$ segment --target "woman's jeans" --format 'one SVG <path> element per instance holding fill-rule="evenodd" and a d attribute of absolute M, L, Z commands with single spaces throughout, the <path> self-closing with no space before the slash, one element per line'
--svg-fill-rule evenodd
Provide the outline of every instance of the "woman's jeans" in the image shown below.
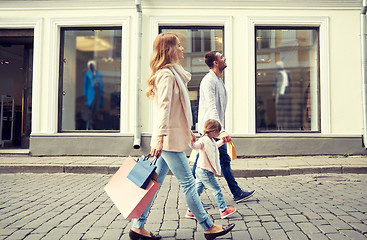
<path fill-rule="evenodd" d="M 214 173 L 204 169 L 197 167 L 195 172 L 196 174 L 196 189 L 199 196 L 200 196 L 203 191 L 205 187 L 212 191 L 220 212 L 222 212 L 227 208 L 223 196 L 220 186 L 218 183 Z"/>
<path fill-rule="evenodd" d="M 156 171 L 159 175 L 157 181 L 158 183 L 162 184 L 169 170 L 170 170 L 178 180 L 181 187 L 187 204 L 196 218 L 198 222 L 205 231 L 212 227 L 214 224 L 205 211 L 202 205 L 198 194 L 196 190 L 195 180 L 192 175 L 190 167 L 185 152 L 177 152 L 163 151 L 161 157 L 157 160 L 156 164 L 157 168 Z M 140 218 L 134 219 L 133 223 L 133 227 L 138 228 L 144 228 L 147 216 L 153 202 L 154 197 L 145 210 Z"/>
<path fill-rule="evenodd" d="M 235 179 L 232 171 L 230 163 L 231 163 L 231 159 L 227 152 L 227 144 L 223 144 L 222 146 L 218 148 L 220 157 L 220 162 L 222 173 L 228 185 L 231 192 L 234 197 L 235 198 L 241 195 L 243 191 L 238 185 L 238 184 Z M 195 171 L 199 154 L 198 153 L 194 164 L 192 170 L 193 175 L 195 176 Z M 216 142 L 220 139 L 215 138 Z"/>

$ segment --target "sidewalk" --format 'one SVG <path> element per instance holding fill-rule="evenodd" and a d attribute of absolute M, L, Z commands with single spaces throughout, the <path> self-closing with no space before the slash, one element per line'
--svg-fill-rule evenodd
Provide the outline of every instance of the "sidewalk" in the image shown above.
<path fill-rule="evenodd" d="M 293 157 L 287 157 L 243 158 L 232 161 L 232 168 L 233 172 L 236 177 L 255 177 L 278 176 L 284 176 L 298 174 L 325 173 L 348 173 L 367 174 L 367 156 L 351 156 L 347 157 L 339 156 L 295 156 Z M 112 174 L 116 172 L 123 162 L 126 157 L 80 156 L 63 156 L 57 157 L 53 156 L 37 157 L 33 157 L 21 155 L 0 155 L 0 173 L 83 173 Z"/>
<path fill-rule="evenodd" d="M 215 199 L 211 191 L 205 190 L 200 197 L 202 201 L 210 206 L 206 211 L 212 220 L 219 225 L 236 224 L 234 230 L 220 239 L 242 240 L 251 239 L 275 240 L 282 239 L 332 239 L 336 240 L 367 239 L 367 216 L 366 212 L 367 200 L 367 180 L 365 174 L 347 174 L 351 172 L 367 173 L 367 157 L 355 156 L 346 158 L 322 156 L 308 157 L 249 158 L 232 161 L 236 176 L 249 176 L 235 179 L 242 188 L 257 190 L 253 198 L 236 204 L 224 177 L 218 177 L 226 204 L 238 208 L 236 212 L 227 219 L 221 219 Z M 1 174 L 0 189 L 1 198 L 0 219 L 0 240 L 22 239 L 27 240 L 41 239 L 46 240 L 84 240 L 92 239 L 109 240 L 113 239 L 128 240 L 133 221 L 124 219 L 103 189 L 111 178 L 111 174 L 99 174 L 103 172 L 112 172 L 120 166 L 124 158 L 114 157 L 46 157 L 8 156 L 0 155 L 0 173 L 23 172 L 22 174 Z M 170 174 L 164 181 L 151 209 L 145 226 L 147 230 L 160 234 L 164 240 L 205 240 L 203 230 L 195 220 L 185 218 L 187 204 L 177 179 Z M 267 176 L 276 174 L 289 176 L 251 177 L 250 176 Z M 85 173 L 90 174 L 68 174 L 64 172 Z"/>
<path fill-rule="evenodd" d="M 236 203 L 233 199 L 224 177 L 217 178 L 222 189 L 225 203 L 238 209 L 228 219 L 221 219 L 215 199 L 211 191 L 204 191 L 199 198 L 211 207 L 205 211 L 217 225 L 237 224 L 229 234 L 217 239 L 246 240 L 254 239 L 273 240 L 285 239 L 298 240 L 348 240 L 367 239 L 367 216 L 366 212 L 367 202 L 367 180 L 365 174 L 306 174 L 302 175 L 244 178 L 237 178 L 239 185 L 246 188 L 256 190 L 255 195 L 247 201 Z M 94 239 L 107 240 L 130 240 L 129 233 L 133 221 L 124 219 L 105 192 L 104 187 L 111 178 L 111 174 L 68 174 L 64 173 L 46 174 L 21 173 L 23 174 L 2 174 L 0 184 L 1 199 L 0 218 L 0 240 L 22 239 L 27 240 L 90 240 Z M 145 226 L 147 230 L 161 235 L 163 240 L 205 240 L 203 230 L 195 220 L 185 218 L 187 207 L 185 199 L 177 179 L 170 174 L 164 181 L 151 209 Z"/>

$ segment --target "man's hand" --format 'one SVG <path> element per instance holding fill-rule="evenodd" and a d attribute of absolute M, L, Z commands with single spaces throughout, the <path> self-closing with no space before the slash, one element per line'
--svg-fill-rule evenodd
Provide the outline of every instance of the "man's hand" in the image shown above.
<path fill-rule="evenodd" d="M 221 133 L 220 132 L 219 138 L 220 138 L 226 143 L 231 141 L 231 139 L 230 135 L 226 132 L 225 131 Z"/>

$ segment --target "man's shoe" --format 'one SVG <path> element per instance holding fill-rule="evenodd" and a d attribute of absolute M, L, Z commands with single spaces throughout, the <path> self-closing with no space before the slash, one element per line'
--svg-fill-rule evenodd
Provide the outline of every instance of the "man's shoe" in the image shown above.
<path fill-rule="evenodd" d="M 253 190 L 249 192 L 242 192 L 242 194 L 237 197 L 234 198 L 234 201 L 237 203 L 244 201 L 248 199 L 254 195 L 255 191 L 256 190 Z"/>
<path fill-rule="evenodd" d="M 193 213 L 189 210 L 188 209 L 185 215 L 185 218 L 191 219 L 195 219 L 196 221 L 196 219 Z"/>
<path fill-rule="evenodd" d="M 236 208 L 227 207 L 224 211 L 220 213 L 221 219 L 224 219 L 228 217 L 234 213 L 236 212 Z"/>
<path fill-rule="evenodd" d="M 204 209 L 209 209 L 211 207 L 209 205 L 202 202 L 202 205 Z"/>
<path fill-rule="evenodd" d="M 235 224 L 231 223 L 233 224 L 230 224 L 226 226 L 222 226 L 222 228 L 223 230 L 219 232 L 215 233 L 204 233 L 205 238 L 208 240 L 212 240 L 216 238 L 217 237 L 222 236 L 226 234 L 234 228 Z"/>

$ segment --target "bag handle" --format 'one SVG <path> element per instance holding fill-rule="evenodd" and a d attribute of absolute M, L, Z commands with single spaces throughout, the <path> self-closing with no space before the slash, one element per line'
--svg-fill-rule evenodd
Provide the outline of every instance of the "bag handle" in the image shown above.
<path fill-rule="evenodd" d="M 157 157 L 155 155 L 153 159 L 153 161 L 149 164 L 152 165 L 152 164 L 155 165 L 157 161 Z M 148 160 L 151 155 L 150 153 L 144 157 L 143 160 L 144 161 L 148 161 Z M 141 158 L 138 159 L 138 160 L 139 161 Z"/>

